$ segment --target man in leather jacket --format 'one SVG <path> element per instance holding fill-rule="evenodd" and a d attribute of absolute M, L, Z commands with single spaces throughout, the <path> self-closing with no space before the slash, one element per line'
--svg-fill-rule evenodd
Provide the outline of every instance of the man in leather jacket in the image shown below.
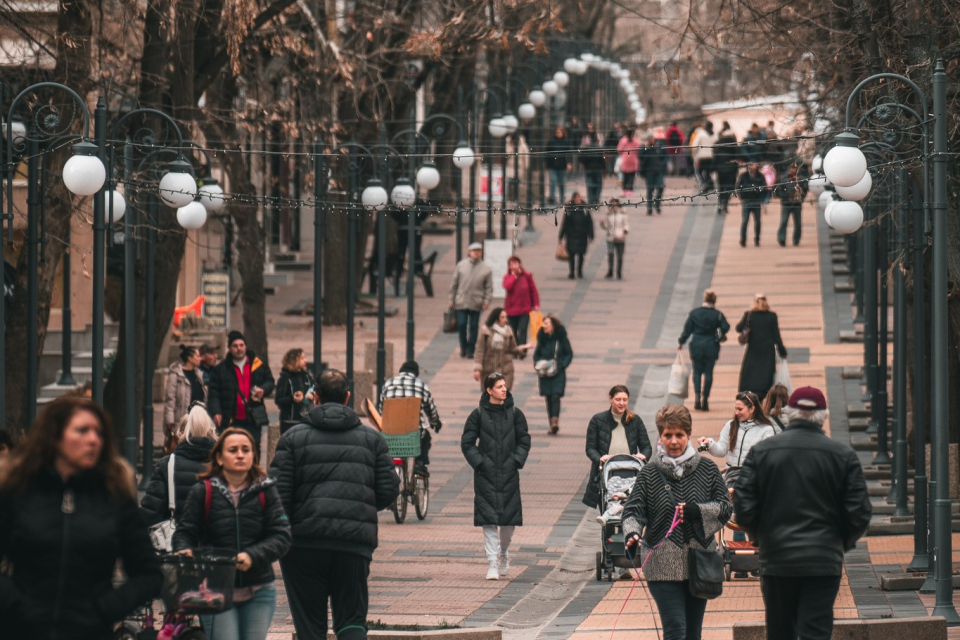
<path fill-rule="evenodd" d="M 855 452 L 848 446 L 830 439 L 821 428 L 827 416 L 826 402 L 821 390 L 803 386 L 792 393 L 785 412 L 790 421 L 783 433 L 755 445 L 746 458 L 734 495 L 735 520 L 760 546 L 761 591 L 765 602 L 767 638 L 831 638 L 833 624 L 833 606 L 840 585 L 844 552 L 854 547 L 869 525 L 872 510 L 862 469 Z"/>

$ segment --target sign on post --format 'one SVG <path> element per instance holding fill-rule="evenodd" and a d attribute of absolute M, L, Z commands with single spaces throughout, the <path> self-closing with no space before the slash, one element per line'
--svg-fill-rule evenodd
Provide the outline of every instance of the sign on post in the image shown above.
<path fill-rule="evenodd" d="M 513 245 L 511 240 L 496 240 L 486 239 L 484 243 L 483 261 L 491 268 L 493 284 L 493 298 L 505 298 L 505 290 L 502 283 L 508 269 L 508 259 L 513 253 Z"/>
<path fill-rule="evenodd" d="M 492 201 L 498 203 L 504 203 L 504 190 L 503 171 L 502 167 L 494 166 L 492 172 L 493 179 L 492 182 Z M 479 200 L 486 203 L 490 187 L 490 181 L 486 165 L 480 168 L 480 196 Z"/>
<path fill-rule="evenodd" d="M 229 328 L 230 284 L 229 270 L 224 269 L 203 269 L 201 276 L 201 293 L 205 298 L 202 311 L 202 316 L 210 319 L 214 327 L 225 330 Z"/>

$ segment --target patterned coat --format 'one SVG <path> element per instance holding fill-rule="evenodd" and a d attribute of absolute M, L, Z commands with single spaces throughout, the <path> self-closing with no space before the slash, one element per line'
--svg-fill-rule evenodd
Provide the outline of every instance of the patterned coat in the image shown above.
<path fill-rule="evenodd" d="M 732 505 L 727 488 L 716 464 L 711 460 L 696 454 L 683 464 L 683 476 L 677 479 L 675 469 L 662 461 L 662 454 L 658 453 L 649 464 L 642 469 L 623 511 L 623 530 L 625 539 L 636 533 L 642 535 L 640 554 L 641 562 L 645 561 L 644 574 L 647 581 L 670 581 L 679 582 L 688 579 L 687 555 L 690 548 L 717 550 L 714 534 L 731 518 Z M 699 504 L 701 516 L 698 521 L 687 521 L 676 528 L 664 545 L 652 551 L 653 547 L 663 540 L 671 524 L 675 508 L 674 497 L 679 502 Z M 674 499 L 664 488 L 664 480 L 670 484 Z"/>

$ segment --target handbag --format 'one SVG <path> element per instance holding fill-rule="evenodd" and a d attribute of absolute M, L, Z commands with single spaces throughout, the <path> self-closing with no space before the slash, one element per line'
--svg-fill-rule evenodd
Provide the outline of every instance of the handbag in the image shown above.
<path fill-rule="evenodd" d="M 539 377 L 548 378 L 556 376 L 558 372 L 557 356 L 559 345 L 559 339 L 557 339 L 555 345 L 555 353 L 552 359 L 539 360 L 534 363 L 534 368 Z"/>
<path fill-rule="evenodd" d="M 718 325 L 715 330 L 715 340 L 719 345 L 727 341 L 727 337 L 719 323 L 723 316 L 718 311 Z"/>
<path fill-rule="evenodd" d="M 457 315 L 455 309 L 449 308 L 443 312 L 443 320 L 442 329 L 443 333 L 456 333 L 458 329 Z"/>
<path fill-rule="evenodd" d="M 566 247 L 564 243 L 560 242 L 556 250 L 555 257 L 558 261 L 566 262 L 569 258 L 569 254 Z"/>
<path fill-rule="evenodd" d="M 709 600 L 722 596 L 724 578 L 724 564 L 723 557 L 716 551 L 705 549 L 688 548 L 688 592 L 694 597 Z M 668 480 L 659 467 L 654 466 L 675 509 L 678 503 Z"/>
<path fill-rule="evenodd" d="M 269 425 L 269 417 L 266 409 L 263 403 L 261 402 L 254 404 L 244 401 L 244 405 L 247 413 L 247 417 L 258 427 L 264 427 Z"/>
<path fill-rule="evenodd" d="M 687 366 L 683 361 L 682 352 L 678 351 L 675 361 L 671 368 L 670 378 L 669 376 L 667 394 L 675 396 L 679 398 L 686 398 L 689 393 L 689 371 Z"/>
<path fill-rule="evenodd" d="M 750 314 L 752 313 L 748 312 L 745 326 L 738 336 L 738 344 L 742 346 L 746 346 L 749 342 L 750 330 Z"/>
<path fill-rule="evenodd" d="M 156 550 L 167 553 L 172 553 L 172 538 L 176 528 L 175 517 L 175 487 L 174 482 L 175 460 L 175 454 L 170 454 L 167 468 L 168 502 L 169 518 L 149 528 L 149 533 L 151 541 Z"/>

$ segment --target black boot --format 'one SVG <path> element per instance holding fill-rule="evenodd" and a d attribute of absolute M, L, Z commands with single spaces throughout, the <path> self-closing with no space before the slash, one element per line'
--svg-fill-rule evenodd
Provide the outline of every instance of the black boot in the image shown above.
<path fill-rule="evenodd" d="M 708 398 L 704 397 L 702 401 L 702 410 L 705 411 L 709 411 Z"/>
<path fill-rule="evenodd" d="M 701 410 L 701 401 L 699 395 L 697 395 L 695 399 L 694 409 L 698 411 Z"/>

